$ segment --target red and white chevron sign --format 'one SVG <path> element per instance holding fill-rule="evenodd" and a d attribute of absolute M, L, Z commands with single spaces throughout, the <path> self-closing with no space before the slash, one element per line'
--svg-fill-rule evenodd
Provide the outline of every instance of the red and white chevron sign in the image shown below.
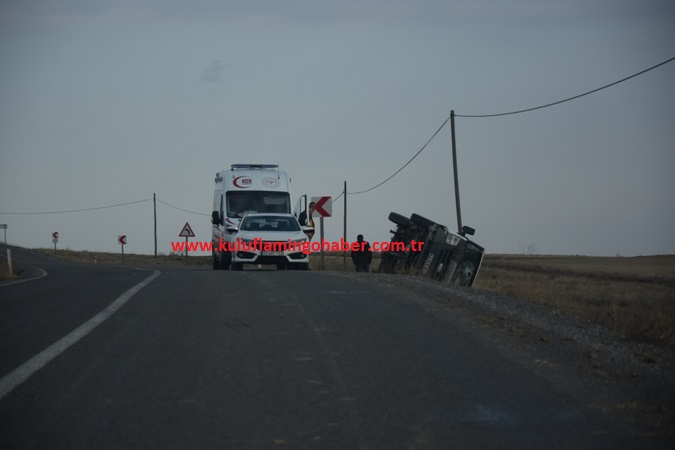
<path fill-rule="evenodd" d="M 323 196 L 321 197 L 312 197 L 310 201 L 315 203 L 315 213 L 322 217 L 332 217 L 332 197 L 328 196 Z"/>

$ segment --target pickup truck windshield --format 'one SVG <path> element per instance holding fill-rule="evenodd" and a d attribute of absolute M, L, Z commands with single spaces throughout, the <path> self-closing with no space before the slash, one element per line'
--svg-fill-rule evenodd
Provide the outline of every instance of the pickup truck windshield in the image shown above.
<path fill-rule="evenodd" d="M 240 227 L 241 230 L 250 231 L 299 231 L 300 227 L 295 219 L 291 217 L 265 216 L 256 216 L 252 217 L 247 217 L 242 223 Z"/>

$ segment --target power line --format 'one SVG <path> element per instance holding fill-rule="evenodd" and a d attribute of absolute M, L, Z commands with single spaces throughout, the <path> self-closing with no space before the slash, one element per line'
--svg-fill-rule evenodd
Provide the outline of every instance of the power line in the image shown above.
<path fill-rule="evenodd" d="M 151 198 L 139 200 L 111 205 L 87 208 L 71 210 L 36 212 L 0 212 L 0 214 L 9 215 L 38 215 L 57 214 L 81 212 L 105 209 L 119 207 L 150 201 L 152 200 Z M 192 214 L 204 216 L 210 216 L 207 214 L 191 211 L 172 205 L 157 198 L 158 202 L 175 209 Z"/>
<path fill-rule="evenodd" d="M 400 168 L 386 179 L 374 186 L 368 189 L 360 191 L 348 193 L 349 195 L 353 195 L 365 193 L 371 191 L 384 184 L 390 180 L 399 173 L 413 161 L 423 151 L 436 136 L 447 123 L 451 119 L 448 117 L 438 129 L 424 145 L 421 149 Z M 339 196 L 335 199 L 339 198 Z"/>
<path fill-rule="evenodd" d="M 504 116 L 528 112 L 556 105 L 583 97 L 626 81 L 648 72 L 675 60 L 675 56 L 667 60 L 627 77 L 593 90 L 568 98 L 558 101 L 535 107 L 521 110 L 503 113 L 491 114 L 473 115 L 455 114 L 456 117 L 473 118 L 482 118 Z M 348 193 L 347 194 L 352 195 L 365 193 L 373 190 L 390 180 L 399 173 L 417 157 L 435 137 L 447 123 L 450 119 L 448 117 L 424 146 L 405 164 L 390 176 L 378 184 L 368 189 L 360 191 Z M 333 203 L 339 199 L 345 193 L 343 192 L 333 200 Z"/>
<path fill-rule="evenodd" d="M 144 199 L 135 201 L 123 203 L 112 205 L 88 208 L 72 210 L 55 211 L 41 212 L 0 212 L 0 214 L 9 215 L 41 215 L 54 214 L 71 213 L 88 211 L 119 207 L 144 202 L 150 201 L 153 199 Z"/>
<path fill-rule="evenodd" d="M 675 60 L 675 56 L 667 60 L 632 75 L 601 87 L 569 98 L 539 106 L 520 110 L 503 113 L 474 115 L 459 114 L 455 114 L 456 117 L 473 118 L 484 118 L 511 115 L 528 112 L 556 105 L 580 98 L 600 91 L 634 78 L 657 68 Z M 151 199 L 144 199 L 135 201 L 111 205 L 96 207 L 70 210 L 39 212 L 0 212 L 0 215 L 41 215 L 71 213 L 98 210 L 130 205 L 153 200 Z M 448 117 L 426 143 L 401 167 L 391 175 L 379 183 L 365 190 L 348 193 L 350 195 L 355 195 L 369 192 L 381 186 L 393 178 L 404 169 L 416 158 L 421 154 L 447 123 L 451 119 Z M 209 216 L 208 214 L 200 213 L 188 210 L 172 205 L 161 200 L 157 199 L 160 203 L 175 209 L 192 214 L 203 216 Z M 336 201 L 344 194 L 343 190 L 332 202 Z"/>
<path fill-rule="evenodd" d="M 503 116 L 517 114 L 541 109 L 577 99 L 582 97 L 602 90 L 618 84 L 638 76 L 650 71 L 675 60 L 675 56 L 656 65 L 632 75 L 617 81 L 593 90 L 562 100 L 536 107 L 510 112 L 493 114 L 469 115 L 456 114 L 456 117 L 473 118 L 483 118 Z"/>
<path fill-rule="evenodd" d="M 211 216 L 208 214 L 200 213 L 192 211 L 187 210 L 182 208 L 177 207 L 167 203 L 159 199 L 157 199 L 157 201 L 165 205 L 178 210 L 189 213 L 197 215 L 206 216 Z"/>

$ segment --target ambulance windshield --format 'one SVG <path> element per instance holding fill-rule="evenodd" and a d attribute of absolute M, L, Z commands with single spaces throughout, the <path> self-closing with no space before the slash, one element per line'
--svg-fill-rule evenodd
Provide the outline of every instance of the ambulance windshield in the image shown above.
<path fill-rule="evenodd" d="M 231 191 L 226 194 L 227 204 L 226 203 L 227 212 L 227 216 L 233 218 L 240 218 L 247 212 L 291 213 L 289 192 L 251 191 Z"/>

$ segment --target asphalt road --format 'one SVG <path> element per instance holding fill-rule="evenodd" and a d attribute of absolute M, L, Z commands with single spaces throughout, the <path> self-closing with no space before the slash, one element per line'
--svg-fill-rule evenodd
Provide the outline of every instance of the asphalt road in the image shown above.
<path fill-rule="evenodd" d="M 545 359 L 536 357 L 537 345 L 492 326 L 488 319 L 439 296 L 438 292 L 378 275 L 263 270 L 213 271 L 208 268 L 139 268 L 65 263 L 20 249 L 11 251 L 32 274 L 42 278 L 0 287 L 0 448 L 53 448 L 76 449 L 109 448 L 251 448 L 404 449 L 541 448 L 668 448 L 674 441 L 653 418 L 636 411 L 605 407 L 625 394 L 623 385 L 613 385 L 581 367 L 578 361 L 560 352 Z"/>

